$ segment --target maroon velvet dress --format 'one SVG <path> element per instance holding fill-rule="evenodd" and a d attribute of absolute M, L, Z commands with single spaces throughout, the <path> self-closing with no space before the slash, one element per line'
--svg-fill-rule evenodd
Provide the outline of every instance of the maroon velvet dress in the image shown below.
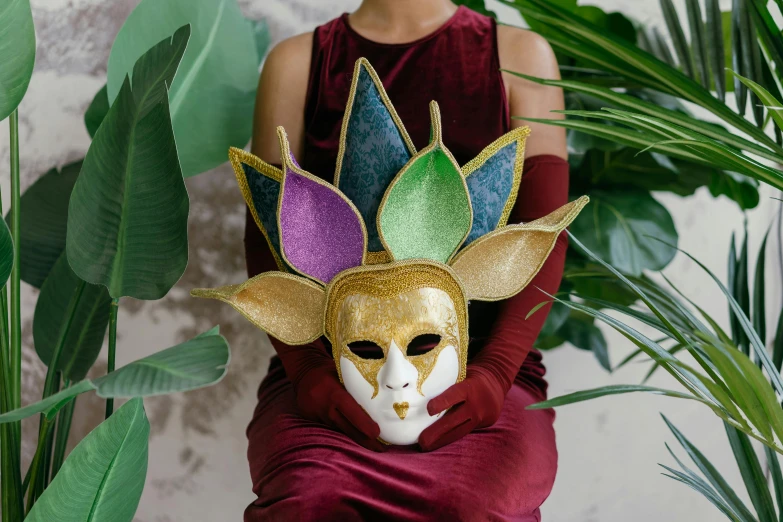
<path fill-rule="evenodd" d="M 532 343 L 541 327 L 544 313 L 525 321 L 528 310 L 545 299 L 535 287 L 556 293 L 562 274 L 566 243 L 563 236 L 535 280 L 525 291 L 503 303 L 470 303 L 470 359 L 493 339 L 518 344 L 521 353 L 528 353 L 505 400 L 501 417 L 492 427 L 476 431 L 436 451 L 425 453 L 413 447 L 392 446 L 386 453 L 373 453 L 325 425 L 302 418 L 297 411 L 293 389 L 277 356 L 258 390 L 258 405 L 248 429 L 250 470 L 257 499 L 245 511 L 245 521 L 432 521 L 540 521 L 539 507 L 550 493 L 555 477 L 557 459 L 552 410 L 525 410 L 526 406 L 546 398 L 545 370 Z M 417 149 L 425 148 L 429 140 L 429 100 L 437 100 L 442 112 L 444 142 L 460 164 L 465 164 L 490 143 L 510 129 L 508 106 L 500 72 L 495 21 L 462 7 L 445 25 L 430 35 L 408 44 L 380 44 L 365 39 L 351 28 L 346 15 L 315 29 L 305 114 L 304 169 L 332 182 L 342 120 L 355 60 L 366 57 L 376 70 Z M 529 221 L 547 214 L 567 201 L 567 163 L 551 155 L 528 158 L 511 222 Z M 250 217 L 245 240 L 249 276 L 276 268 L 264 239 Z"/>

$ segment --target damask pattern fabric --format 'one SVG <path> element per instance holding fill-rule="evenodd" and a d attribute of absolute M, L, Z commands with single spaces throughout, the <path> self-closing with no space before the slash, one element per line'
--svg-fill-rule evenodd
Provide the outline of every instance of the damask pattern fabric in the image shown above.
<path fill-rule="evenodd" d="M 279 196 L 280 186 L 279 182 L 264 175 L 246 163 L 242 163 L 242 167 L 244 171 L 252 197 L 254 207 L 258 216 L 279 259 L 281 255 L 280 237 L 277 220 L 277 204 Z"/>
<path fill-rule="evenodd" d="M 402 135 L 384 103 L 381 95 L 365 66 L 361 66 L 348 122 L 348 131 L 345 135 L 344 153 L 338 174 L 338 187 L 356 206 L 362 215 L 368 231 L 368 251 L 377 252 L 383 249 L 378 233 L 375 219 L 381 199 L 386 188 L 395 176 L 411 157 Z"/>
<path fill-rule="evenodd" d="M 466 177 L 466 181 L 471 201 L 473 205 L 473 222 L 471 230 L 462 247 L 466 246 L 478 238 L 496 229 L 511 192 L 514 180 L 508 173 L 514 170 L 514 165 L 516 158 L 518 143 L 514 141 L 503 148 L 492 156 L 478 169 Z"/>

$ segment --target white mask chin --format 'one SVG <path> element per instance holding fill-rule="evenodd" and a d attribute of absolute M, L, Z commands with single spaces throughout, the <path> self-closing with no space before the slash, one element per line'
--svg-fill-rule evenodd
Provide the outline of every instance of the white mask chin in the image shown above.
<path fill-rule="evenodd" d="M 340 358 L 341 373 L 346 389 L 378 424 L 381 431 L 380 437 L 383 441 L 397 445 L 417 444 L 421 432 L 436 421 L 442 415 L 429 416 L 427 409 L 427 403 L 457 382 L 460 370 L 460 364 L 456 348 L 450 345 L 443 347 L 431 372 L 422 384 L 420 394 L 418 390 L 418 369 L 408 361 L 399 347 L 392 340 L 385 361 L 378 374 L 378 394 L 373 398 L 373 388 L 362 375 L 353 363 L 345 357 Z"/>

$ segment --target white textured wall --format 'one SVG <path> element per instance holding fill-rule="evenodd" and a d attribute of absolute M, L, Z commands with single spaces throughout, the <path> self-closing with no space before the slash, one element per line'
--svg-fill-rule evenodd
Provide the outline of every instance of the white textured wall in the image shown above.
<path fill-rule="evenodd" d="M 163 348 L 219 323 L 232 345 L 232 365 L 226 379 L 217 387 L 193 393 L 147 400 L 146 405 L 152 424 L 150 471 L 137 522 L 238 521 L 245 506 L 252 498 L 246 462 L 244 429 L 255 405 L 255 393 L 272 352 L 266 338 L 226 307 L 188 298 L 187 292 L 191 287 L 240 281 L 244 274 L 241 238 L 244 221 L 241 200 L 229 168 L 224 166 L 187 182 L 191 200 L 191 261 L 184 278 L 168 297 L 156 303 L 122 300 L 119 323 L 119 365 Z M 714 461 L 738 489 L 742 489 L 720 424 L 706 408 L 665 398 L 627 395 L 565 408 L 558 412 L 557 428 L 561 467 L 553 493 L 543 508 L 545 522 L 706 521 L 723 520 L 721 515 L 691 490 L 659 475 L 658 462 L 672 463 L 662 443 L 672 440 L 657 412 L 663 412 Z M 83 111 L 105 80 L 105 66 L 113 36 L 138 0 L 32 0 L 39 42 L 35 76 L 20 109 L 23 189 L 50 167 L 82 157 L 90 142 L 82 122 Z M 742 227 L 742 214 L 726 199 L 713 200 L 704 189 L 692 198 L 660 197 L 674 215 L 681 238 L 679 243 L 723 277 L 729 235 Z M 268 19 L 275 42 L 308 29 L 355 7 L 359 0 L 240 0 L 248 17 Z M 632 365 L 609 377 L 586 352 L 564 347 L 545 355 L 553 395 L 606 384 L 640 382 L 647 366 Z M 678 257 L 665 273 L 715 317 L 726 317 L 724 301 L 715 286 L 692 264 Z M 23 305 L 26 350 L 26 401 L 36 400 L 44 372 L 31 349 L 31 319 L 37 291 L 25 286 Z M 646 23 L 661 23 L 657 2 L 602 0 L 592 4 L 625 12 Z M 749 214 L 754 252 L 778 202 L 763 197 L 761 206 Z M 99 421 L 102 410 L 93 396 L 80 399 L 75 429 L 82 435 Z M 0 172 L 5 210 L 8 206 L 8 133 L 6 124 L 0 125 Z M 611 356 L 616 363 L 632 349 L 624 339 L 609 332 Z M 677 387 L 660 373 L 652 384 Z M 767 292 L 780 296 L 780 280 L 774 280 Z M 496 8 L 505 17 L 509 12 Z"/>

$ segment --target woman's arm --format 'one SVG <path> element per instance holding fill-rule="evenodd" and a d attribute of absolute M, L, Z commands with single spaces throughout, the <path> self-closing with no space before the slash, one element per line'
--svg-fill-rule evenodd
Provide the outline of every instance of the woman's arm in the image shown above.
<path fill-rule="evenodd" d="M 480 351 L 467 367 L 467 378 L 428 403 L 428 411 L 431 416 L 452 407 L 449 412 L 422 433 L 419 442 L 423 450 L 433 450 L 457 440 L 475 429 L 490 426 L 500 417 L 505 397 L 544 323 L 551 304 L 525 320 L 532 307 L 548 298 L 540 290 L 553 294 L 557 291 L 562 277 L 567 245 L 566 236 L 562 233 L 549 257 L 528 287 L 502 304 L 489 337 Z M 510 218 L 510 223 L 527 222 L 544 216 L 566 203 L 568 198 L 568 169 L 565 129 L 530 122 L 531 134 L 527 141 L 525 166 L 516 202 Z M 559 78 L 559 70 L 552 50 L 544 39 L 531 32 L 503 26 L 497 28 L 501 67 L 536 77 Z M 544 118 L 557 117 L 549 111 L 563 108 L 564 102 L 561 89 L 543 86 L 503 73 L 511 115 Z M 529 122 L 512 119 L 512 127 L 522 126 Z"/>
<path fill-rule="evenodd" d="M 254 115 L 254 127 L 251 151 L 268 162 L 280 164 L 281 160 L 276 128 L 281 125 L 285 128 L 293 155 L 302 157 L 304 132 L 304 110 L 311 57 L 312 33 L 291 38 L 280 43 L 271 51 L 264 65 L 259 84 Z M 334 361 L 325 348 L 323 338 L 303 346 L 291 346 L 270 337 L 271 342 L 281 360 L 296 393 L 297 404 L 303 416 L 333 426 L 368 448 L 381 451 L 385 448 L 376 440 L 381 430 L 378 426 L 343 387 L 338 378 Z M 271 250 L 248 210 L 246 214 L 245 247 L 248 276 L 277 269 Z"/>

